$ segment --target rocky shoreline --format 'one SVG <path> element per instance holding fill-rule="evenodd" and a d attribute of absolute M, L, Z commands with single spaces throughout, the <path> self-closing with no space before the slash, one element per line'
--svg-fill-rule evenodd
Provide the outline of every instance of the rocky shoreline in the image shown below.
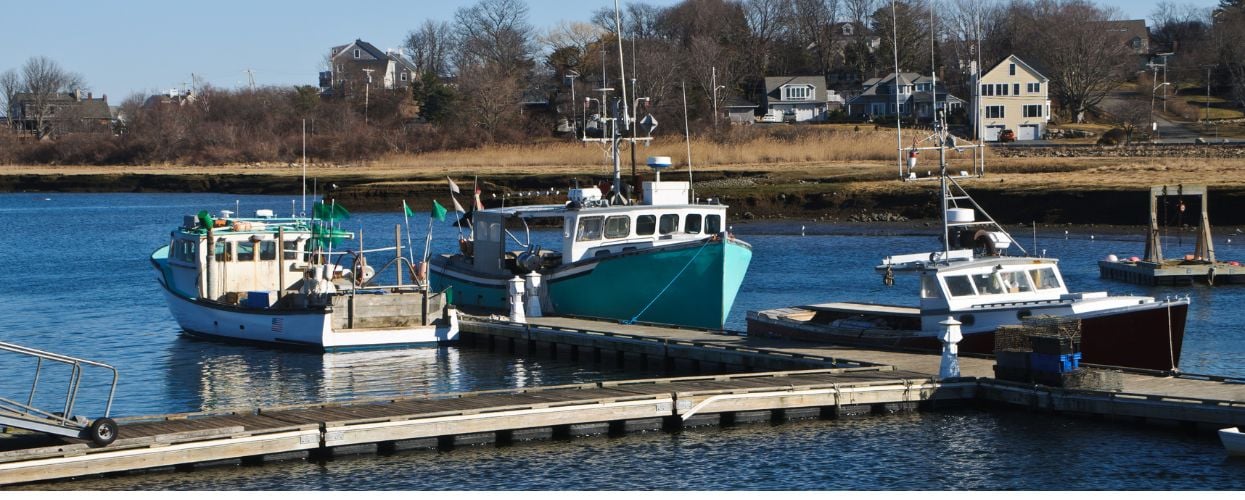
<path fill-rule="evenodd" d="M 698 174 L 695 184 L 697 198 L 702 202 L 713 199 L 730 206 L 730 215 L 735 221 L 788 219 L 840 223 L 894 223 L 937 219 L 939 205 L 933 184 L 913 183 L 889 190 L 860 188 L 858 184 L 790 182 L 786 184 L 768 182 L 765 177 L 709 172 Z M 1083 224 L 1135 226 L 1148 224 L 1148 190 L 1111 188 L 1091 190 L 1079 189 L 1031 189 L 1000 183 L 979 183 L 970 187 L 973 196 L 996 220 L 1010 224 Z M 290 175 L 250 174 L 130 174 L 34 175 L 17 174 L 0 176 L 0 192 L 213 192 L 243 194 L 298 194 L 302 188 L 299 177 Z M 326 192 L 325 186 L 338 185 L 329 194 L 353 211 L 399 210 L 404 200 L 412 206 L 422 206 L 436 199 L 447 205 L 449 195 L 443 179 L 372 180 L 351 174 L 318 177 L 319 192 Z M 592 176 L 521 175 L 482 182 L 485 206 L 565 202 L 565 187 L 553 195 L 548 189 L 596 179 Z M 1210 209 L 1212 225 L 1245 225 L 1245 187 L 1210 188 Z M 471 202 L 468 186 L 458 200 L 466 206 Z"/>

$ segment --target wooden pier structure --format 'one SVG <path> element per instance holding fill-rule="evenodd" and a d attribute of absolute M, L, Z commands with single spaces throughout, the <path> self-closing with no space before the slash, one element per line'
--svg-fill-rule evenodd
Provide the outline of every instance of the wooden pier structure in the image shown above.
<path fill-rule="evenodd" d="M 1037 410 L 1212 429 L 1245 424 L 1245 380 L 1132 371 L 1121 373 L 1122 391 L 1077 390 L 994 380 L 992 358 L 960 356 L 961 378 L 938 380 L 939 355 L 931 353 L 899 352 L 654 326 L 630 325 L 566 318 L 531 318 L 525 323 L 466 316 L 460 324 L 463 342 L 484 348 L 575 359 L 649 364 L 721 374 L 462 393 L 209 413 L 190 413 L 117 419 L 120 437 L 109 447 L 94 447 L 84 441 L 29 435 L 0 436 L 0 485 L 162 469 L 300 459 L 319 459 L 331 456 L 562 438 L 806 418 L 839 418 L 906 411 L 952 404 L 1002 404 Z"/>
<path fill-rule="evenodd" d="M 1144 257 L 1138 260 L 1111 258 L 1099 261 L 1100 277 L 1107 279 L 1148 286 L 1191 285 L 1195 283 L 1205 283 L 1211 285 L 1245 283 L 1245 268 L 1238 262 L 1225 262 L 1216 260 L 1208 213 L 1208 188 L 1203 185 L 1161 185 L 1151 187 L 1149 222 Z M 1169 208 L 1170 198 L 1176 198 L 1178 213 L 1182 214 L 1187 210 L 1183 199 L 1187 196 L 1200 199 L 1200 210 L 1196 212 L 1198 223 L 1194 252 L 1178 259 L 1165 259 L 1163 253 L 1160 220 L 1171 217 Z"/>

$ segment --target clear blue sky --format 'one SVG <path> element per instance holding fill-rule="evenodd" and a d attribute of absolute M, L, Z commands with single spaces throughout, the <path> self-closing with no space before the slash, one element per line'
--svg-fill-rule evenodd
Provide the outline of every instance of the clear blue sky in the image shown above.
<path fill-rule="evenodd" d="M 382 49 L 400 47 L 408 33 L 428 19 L 451 21 L 457 8 L 474 4 L 475 0 L 369 0 L 353 2 L 314 0 L 211 0 L 204 2 L 168 0 L 123 0 L 115 2 L 95 0 L 19 0 L 4 3 L 4 22 L 0 24 L 0 71 L 19 68 L 28 58 L 42 55 L 53 59 L 66 69 L 83 75 L 94 94 L 107 94 L 113 106 L 134 93 L 157 93 L 189 83 L 192 72 L 216 87 L 234 87 L 247 84 L 247 68 L 252 70 L 257 85 L 316 84 L 318 71 L 329 48 L 361 38 Z M 613 0 L 527 0 L 531 22 L 540 32 L 562 21 L 587 21 L 594 10 L 613 6 Z M 1128 18 L 1146 18 L 1159 0 L 1098 0 L 1099 4 L 1118 6 Z M 1207 7 L 1217 4 L 1217 0 L 1191 0 L 1186 3 Z M 649 4 L 664 6 L 677 4 L 679 0 L 646 0 Z"/>

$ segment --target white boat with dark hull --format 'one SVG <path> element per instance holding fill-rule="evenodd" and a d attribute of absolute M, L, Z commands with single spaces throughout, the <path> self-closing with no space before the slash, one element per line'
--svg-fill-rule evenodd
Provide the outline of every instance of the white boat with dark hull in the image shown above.
<path fill-rule="evenodd" d="M 914 149 L 937 149 L 940 153 L 940 180 L 942 204 L 942 248 L 935 252 L 888 257 L 875 269 L 890 281 L 898 270 L 918 274 L 921 286 L 918 305 L 891 305 L 839 302 L 748 312 L 748 334 L 821 341 L 940 350 L 939 334 L 946 328 L 938 323 L 952 317 L 962 323 L 961 352 L 993 353 L 995 332 L 1000 326 L 1020 324 L 1026 317 L 1049 316 L 1080 319 L 1083 362 L 1169 371 L 1178 367 L 1189 299 L 1156 300 L 1152 297 L 1109 295 L 1105 292 L 1070 293 L 1054 259 L 1003 255 L 1014 245 L 1014 239 L 987 215 L 946 171 L 945 148 L 957 148 L 944 127 L 930 137 L 938 141 L 936 147 Z M 915 179 L 914 161 L 905 179 Z"/>
<path fill-rule="evenodd" d="M 355 235 L 309 219 L 274 219 L 269 211 L 261 211 L 261 217 L 213 219 L 205 213 L 186 217 L 183 224 L 172 232 L 170 245 L 157 249 L 150 257 L 172 314 L 187 335 L 325 351 L 429 345 L 457 339 L 457 313 L 447 305 L 443 294 L 430 292 L 424 282 L 403 283 L 403 274 L 418 275 L 408 259 L 402 258 L 400 238 L 394 248 L 330 252 L 329 240 L 347 241 Z M 378 277 L 363 255 L 379 252 L 394 256 L 380 271 L 394 270 L 397 277 L 393 284 L 377 284 Z"/>

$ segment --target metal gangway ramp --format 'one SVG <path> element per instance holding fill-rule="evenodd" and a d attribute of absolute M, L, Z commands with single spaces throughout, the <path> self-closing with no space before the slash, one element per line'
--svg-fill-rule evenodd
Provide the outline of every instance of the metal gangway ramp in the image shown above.
<path fill-rule="evenodd" d="M 109 416 L 117 384 L 118 374 L 115 368 L 107 364 L 39 350 L 0 341 L 0 354 L 8 353 L 34 359 L 35 367 L 25 403 L 0 395 L 0 427 L 11 427 L 65 437 L 87 439 L 99 446 L 111 444 L 118 436 L 117 424 Z M 97 367 L 112 373 L 112 378 L 103 416 L 94 420 L 72 416 L 82 384 L 84 367 Z M 59 412 L 41 409 L 34 406 L 45 365 L 63 365 L 69 367 L 69 375 L 64 387 L 65 400 L 63 410 Z"/>

